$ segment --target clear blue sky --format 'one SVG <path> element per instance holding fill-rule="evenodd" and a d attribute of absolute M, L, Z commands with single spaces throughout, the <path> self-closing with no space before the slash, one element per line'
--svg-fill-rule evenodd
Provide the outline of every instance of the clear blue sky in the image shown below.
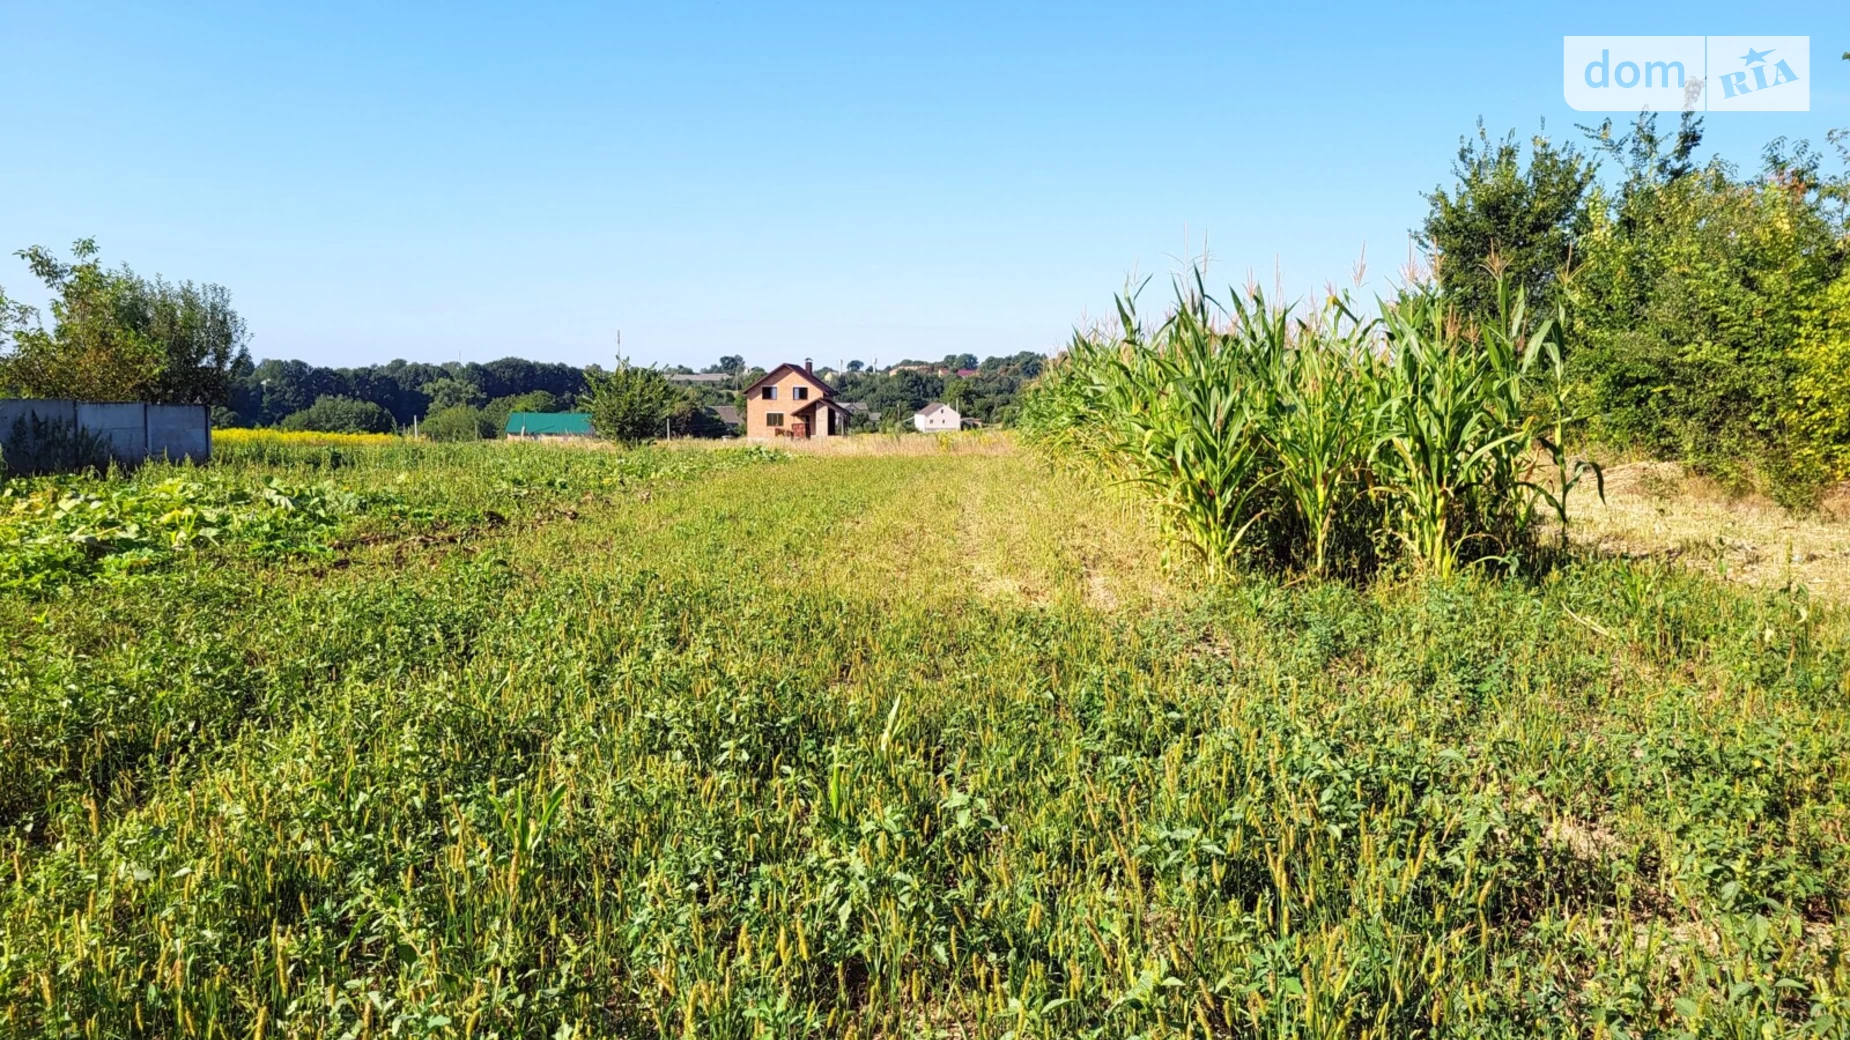
<path fill-rule="evenodd" d="M 73 4 L 0 0 L 0 122 L 10 144 L 0 170 L 0 248 L 98 238 L 108 261 L 228 286 L 254 334 L 253 354 L 332 364 L 521 356 L 578 363 L 610 360 L 619 328 L 627 354 L 644 362 L 703 364 L 730 352 L 753 360 L 931 357 L 1054 348 L 1084 315 L 1102 313 L 1131 272 L 1165 275 L 1206 242 L 1224 283 L 1281 268 L 1294 293 L 1346 278 L 1364 244 L 1377 285 L 1406 259 L 1408 233 L 1478 115 L 1492 128 L 1576 134 L 1560 93 L 1563 34 L 1793 34 L 1813 37 L 1812 112 L 1709 117 L 1710 144 L 1745 163 L 1774 135 L 1814 139 L 1850 118 L 1850 4 L 1542 3 L 1512 5 L 1074 4 L 765 5 Z M 0 281 L 14 296 L 38 300 L 22 263 L 5 256 Z"/>

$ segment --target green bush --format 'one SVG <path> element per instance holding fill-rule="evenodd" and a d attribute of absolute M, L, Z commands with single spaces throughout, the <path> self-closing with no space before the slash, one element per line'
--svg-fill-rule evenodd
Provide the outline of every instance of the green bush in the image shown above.
<path fill-rule="evenodd" d="M 621 361 L 618 367 L 610 373 L 586 372 L 590 390 L 582 402 L 583 410 L 591 413 L 593 425 L 599 436 L 627 444 L 648 440 L 662 434 L 670 414 L 683 396 L 661 372 L 651 367 L 637 367 Z"/>
<path fill-rule="evenodd" d="M 1454 167 L 1456 183 L 1450 192 L 1441 186 L 1426 196 L 1431 210 L 1419 233 L 1423 244 L 1435 261 L 1435 273 L 1447 296 L 1470 314 L 1494 314 L 1497 298 L 1497 269 L 1503 269 L 1532 302 L 1551 305 L 1558 301 L 1559 274 L 1571 265 L 1579 239 L 1589 228 L 1586 196 L 1594 182 L 1596 165 L 1571 145 L 1559 145 L 1543 134 L 1532 136 L 1526 155 L 1513 134 L 1493 142 L 1480 120 L 1476 137 L 1462 140 Z"/>
<path fill-rule="evenodd" d="M 420 433 L 433 440 L 449 442 L 482 440 L 495 436 L 497 431 L 483 410 L 467 405 L 455 405 L 428 415 L 420 427 Z"/>
<path fill-rule="evenodd" d="M 347 433 L 377 433 L 390 432 L 393 428 L 392 418 L 386 410 L 376 403 L 340 396 L 324 396 L 316 398 L 313 405 L 285 417 L 279 425 L 283 430 Z"/>
<path fill-rule="evenodd" d="M 1788 407 L 1786 426 L 1797 434 L 1796 466 L 1815 472 L 1824 480 L 1850 478 L 1850 270 L 1846 271 L 1823 293 L 1805 316 L 1805 326 L 1795 357 L 1794 394 Z"/>
<path fill-rule="evenodd" d="M 1589 131 L 1597 154 L 1617 176 L 1595 184 L 1591 163 L 1538 137 L 1525 162 L 1511 140 L 1493 144 L 1482 132 L 1461 150 L 1454 191 L 1435 191 L 1423 235 L 1447 297 L 1469 313 L 1484 313 L 1485 284 L 1499 274 L 1565 304 L 1572 318 L 1564 344 L 1573 394 L 1594 418 L 1591 435 L 1616 448 L 1683 460 L 1739 489 L 1762 487 L 1790 506 L 1808 505 L 1830 480 L 1845 475 L 1841 461 L 1846 422 L 1834 416 L 1833 402 L 1843 400 L 1832 351 L 1835 305 L 1825 295 L 1850 260 L 1849 180 L 1823 175 L 1819 156 L 1804 145 L 1769 144 L 1763 174 L 1745 177 L 1720 159 L 1699 163 L 1700 118 L 1686 114 L 1673 133 L 1662 133 L 1648 115 L 1621 134 L 1608 122 Z"/>
<path fill-rule="evenodd" d="M 46 328 L 36 308 L 13 301 L 0 288 L 0 396 L 179 403 L 227 404 L 236 373 L 249 366 L 247 325 L 231 306 L 229 293 L 223 286 L 142 278 L 126 265 L 113 270 L 103 267 L 94 239 L 76 241 L 68 263 L 40 245 L 17 252 L 49 294 L 52 324 Z"/>
<path fill-rule="evenodd" d="M 1809 199 L 1770 183 L 1740 183 L 1719 164 L 1668 182 L 1635 184 L 1606 212 L 1599 212 L 1569 290 L 1577 331 L 1572 369 L 1598 414 L 1594 432 L 1604 440 L 1691 462 L 1741 487 L 1760 477 L 1776 480 L 1790 453 L 1792 433 L 1786 423 L 1798 369 L 1795 353 L 1824 290 L 1843 265 L 1834 227 Z"/>

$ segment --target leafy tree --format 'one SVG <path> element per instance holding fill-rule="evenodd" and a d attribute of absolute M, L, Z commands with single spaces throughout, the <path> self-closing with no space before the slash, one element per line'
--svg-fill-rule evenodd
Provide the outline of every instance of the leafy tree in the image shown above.
<path fill-rule="evenodd" d="M 545 413 L 553 413 L 565 411 L 565 402 L 556 395 L 546 390 L 537 390 L 526 393 L 499 399 L 508 403 L 510 411 Z"/>
<path fill-rule="evenodd" d="M 1441 288 L 1469 313 L 1483 315 L 1494 312 L 1496 276 L 1506 270 L 1512 287 L 1525 292 L 1529 300 L 1549 308 L 1559 298 L 1554 288 L 1559 274 L 1569 265 L 1577 242 L 1590 223 L 1584 201 L 1596 175 L 1596 166 L 1571 146 L 1558 146 L 1541 133 L 1531 138 L 1526 159 L 1513 134 L 1492 142 L 1480 119 L 1476 138 L 1462 138 L 1454 168 L 1456 183 L 1450 191 L 1438 186 L 1426 198 L 1431 208 L 1417 237 L 1434 263 Z"/>
<path fill-rule="evenodd" d="M 564 410 L 558 397 L 545 390 L 536 390 L 528 393 L 497 398 L 486 405 L 483 409 L 484 420 L 495 437 L 505 432 L 509 417 L 516 412 L 550 413 Z"/>
<path fill-rule="evenodd" d="M 69 264 L 41 246 L 16 253 L 55 296 L 50 306 L 53 323 L 47 330 L 34 308 L 11 302 L 0 289 L 0 391 L 25 396 L 185 403 L 224 404 L 230 401 L 233 372 L 248 364 L 246 324 L 231 306 L 229 292 L 218 285 L 143 279 L 125 265 L 113 270 L 102 267 L 94 239 L 75 242 Z"/>
<path fill-rule="evenodd" d="M 472 441 L 491 438 L 498 432 L 489 420 L 483 410 L 466 404 L 455 404 L 430 414 L 420 426 L 419 432 L 431 440 L 443 442 Z"/>
<path fill-rule="evenodd" d="M 241 416 L 254 425 L 270 425 L 280 422 L 285 416 L 310 406 L 321 396 L 352 396 L 340 382 L 322 377 L 333 370 L 318 369 L 303 362 L 266 360 L 254 367 L 240 379 L 240 386 L 233 398 L 233 406 Z"/>
<path fill-rule="evenodd" d="M 318 397 L 310 407 L 284 417 L 280 425 L 284 430 L 353 433 L 389 432 L 393 427 L 391 415 L 376 403 L 339 396 Z"/>
<path fill-rule="evenodd" d="M 566 408 L 585 387 L 583 369 L 561 363 L 530 361 L 518 358 L 504 358 L 481 365 L 471 364 L 460 367 L 460 376 L 478 385 L 489 399 L 543 390 L 556 396 Z"/>
<path fill-rule="evenodd" d="M 1850 270 L 1846 271 L 1823 293 L 1805 316 L 1805 328 L 1798 345 L 1793 397 L 1786 409 L 1786 423 L 1797 435 L 1794 463 L 1802 480 L 1819 483 L 1850 478 Z"/>
<path fill-rule="evenodd" d="M 937 375 L 914 371 L 901 371 L 892 373 L 879 380 L 866 396 L 865 400 L 870 409 L 889 414 L 900 412 L 908 416 L 943 394 L 944 380 Z"/>
<path fill-rule="evenodd" d="M 732 432 L 714 413 L 709 405 L 703 404 L 692 394 L 683 394 L 682 398 L 670 408 L 669 422 L 674 436 L 707 438 L 722 437 Z"/>
<path fill-rule="evenodd" d="M 1601 149 L 1618 161 L 1625 174 L 1614 192 L 1597 191 L 1592 201 L 1592 225 L 1582 240 L 1582 263 L 1566 285 L 1578 344 L 1569 357 L 1570 371 L 1596 414 L 1595 433 L 1610 442 L 1688 461 L 1738 487 L 1760 482 L 1789 504 L 1801 503 L 1817 491 L 1816 473 L 1799 466 L 1805 434 L 1795 426 L 1794 383 L 1805 363 L 1800 349 L 1826 289 L 1845 270 L 1845 223 L 1827 207 L 1827 193 L 1802 145 L 1794 154 L 1775 142 L 1764 177 L 1743 178 L 1718 158 L 1698 167 L 1690 154 L 1700 136 L 1687 118 L 1675 138 L 1660 135 L 1648 116 L 1627 134 L 1614 134 L 1609 122 L 1591 132 Z"/>
<path fill-rule="evenodd" d="M 960 414 L 968 408 L 974 396 L 973 381 L 953 378 L 946 381 L 941 396 L 943 402 L 958 410 Z"/>
<path fill-rule="evenodd" d="M 616 369 L 607 373 L 587 369 L 588 393 L 584 401 L 584 410 L 591 414 L 594 428 L 600 436 L 626 444 L 631 444 L 653 438 L 664 431 L 664 424 L 681 397 L 660 371 L 652 367 L 635 366 L 620 358 Z"/>
<path fill-rule="evenodd" d="M 1014 415 L 1016 398 L 1027 383 L 1039 375 L 1047 358 L 1035 351 L 1022 351 L 1013 355 L 987 358 L 976 364 L 973 357 L 953 355 L 946 359 L 965 369 L 976 369 L 970 377 L 950 377 L 923 371 L 878 371 L 850 362 L 835 381 L 841 401 L 865 403 L 869 411 L 882 413 L 881 422 L 909 423 L 912 413 L 933 399 L 951 402 L 964 416 L 987 423 L 1006 422 Z M 856 428 L 879 426 L 863 413 L 850 422 Z"/>
<path fill-rule="evenodd" d="M 479 406 L 488 399 L 478 385 L 468 380 L 447 376 L 426 384 L 420 388 L 429 399 L 428 409 L 433 413 L 461 406 Z"/>

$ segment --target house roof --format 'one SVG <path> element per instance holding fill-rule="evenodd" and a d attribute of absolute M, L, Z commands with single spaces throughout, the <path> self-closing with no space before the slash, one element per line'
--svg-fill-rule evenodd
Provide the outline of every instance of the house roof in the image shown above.
<path fill-rule="evenodd" d="M 801 376 L 821 390 L 825 397 L 834 396 L 835 390 L 810 371 L 801 366 L 789 363 L 784 363 L 771 370 L 758 380 L 746 388 L 744 392 L 748 399 L 753 392 L 766 383 L 774 381 L 787 372 L 793 372 Z"/>
<path fill-rule="evenodd" d="M 828 397 L 821 397 L 793 409 L 789 414 L 798 415 L 823 405 L 833 410 L 844 415 L 850 414 L 849 410 L 843 404 Z"/>
<path fill-rule="evenodd" d="M 538 435 L 587 436 L 594 434 L 590 414 L 576 412 L 560 413 L 512 412 L 509 417 L 505 430 L 506 434 L 534 436 Z"/>
<path fill-rule="evenodd" d="M 948 412 L 954 416 L 959 415 L 956 410 L 941 402 L 932 402 L 922 409 L 915 413 L 915 417 L 923 417 L 928 418 L 941 412 Z"/>
<path fill-rule="evenodd" d="M 696 384 L 716 384 L 723 383 L 733 378 L 725 373 L 666 373 L 666 378 L 674 382 Z"/>
<path fill-rule="evenodd" d="M 742 420 L 738 410 L 735 406 L 725 405 L 716 405 L 710 409 L 719 420 L 727 425 L 736 426 L 741 424 Z"/>

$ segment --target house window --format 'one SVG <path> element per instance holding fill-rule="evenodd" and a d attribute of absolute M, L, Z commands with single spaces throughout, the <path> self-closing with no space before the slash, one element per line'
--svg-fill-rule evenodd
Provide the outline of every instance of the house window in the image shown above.
<path fill-rule="evenodd" d="M 784 424 L 784 413 L 776 412 L 770 412 L 766 414 L 765 420 L 768 427 L 782 427 Z"/>
<path fill-rule="evenodd" d="M 777 400 L 777 386 L 765 386 L 762 392 L 762 399 L 767 400 Z"/>
<path fill-rule="evenodd" d="M 795 400 L 808 400 L 809 388 L 804 386 L 797 386 L 793 388 L 792 398 Z"/>

